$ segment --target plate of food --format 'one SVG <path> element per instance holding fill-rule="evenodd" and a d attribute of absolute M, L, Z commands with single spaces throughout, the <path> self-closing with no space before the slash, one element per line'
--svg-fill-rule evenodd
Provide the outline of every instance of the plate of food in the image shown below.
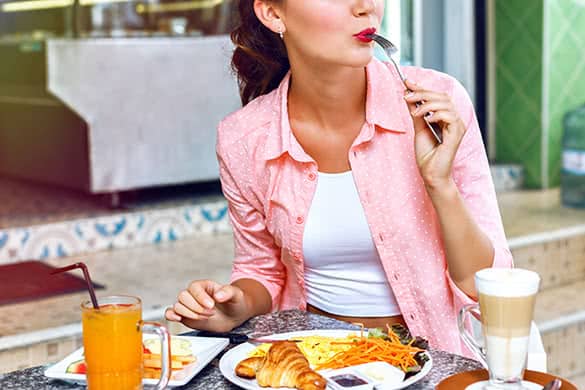
<path fill-rule="evenodd" d="M 263 344 L 244 343 L 228 351 L 220 360 L 220 370 L 223 376 L 235 385 L 251 390 L 284 388 L 299 389 L 365 390 L 369 389 L 392 390 L 402 389 L 422 379 L 432 368 L 432 359 L 427 350 L 428 344 L 423 338 L 412 338 L 407 329 L 398 324 L 386 330 L 372 329 L 368 331 L 328 330 L 316 330 L 285 333 L 265 336 L 275 342 Z"/>
<path fill-rule="evenodd" d="M 224 338 L 216 338 L 185 336 L 171 336 L 171 358 L 172 370 L 171 379 L 168 385 L 170 387 L 182 386 L 186 384 L 229 344 L 229 340 Z M 81 383 L 86 383 L 86 369 L 82 347 L 47 369 L 44 373 L 46 377 Z M 160 352 L 160 341 L 156 335 L 143 334 L 143 350 L 144 372 L 143 384 L 154 385 L 159 381 L 161 365 Z"/>

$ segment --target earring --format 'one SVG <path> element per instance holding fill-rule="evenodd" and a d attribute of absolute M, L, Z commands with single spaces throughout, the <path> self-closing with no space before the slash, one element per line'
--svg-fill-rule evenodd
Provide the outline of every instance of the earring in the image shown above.
<path fill-rule="evenodd" d="M 278 33 L 281 39 L 285 38 L 284 37 L 284 32 L 282 27 L 281 25 L 278 29 Z"/>

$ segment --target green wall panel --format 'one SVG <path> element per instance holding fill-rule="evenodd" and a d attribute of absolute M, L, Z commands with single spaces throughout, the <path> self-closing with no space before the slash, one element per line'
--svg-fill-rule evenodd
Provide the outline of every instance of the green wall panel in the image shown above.
<path fill-rule="evenodd" d="M 547 101 L 548 117 L 547 129 L 548 135 L 548 164 L 549 186 L 556 186 L 560 185 L 560 178 L 562 139 L 562 120 L 566 112 L 579 106 L 585 104 L 585 6 L 574 0 L 546 0 L 545 4 L 548 21 L 548 32 L 545 37 L 548 50 L 547 66 L 544 68 L 548 75 L 548 97 Z"/>
<path fill-rule="evenodd" d="M 496 74 L 496 112 L 496 154 L 498 163 L 521 163 L 525 169 L 527 187 L 536 188 L 559 186 L 562 140 L 562 121 L 566 112 L 585 103 L 585 2 L 574 0 L 495 0 Z"/>
<path fill-rule="evenodd" d="M 537 0 L 495 0 L 496 44 L 496 79 L 497 102 L 496 135 L 497 161 L 508 163 L 521 163 L 525 169 L 525 184 L 531 188 L 541 186 L 542 156 L 542 126 L 541 122 L 542 98 L 542 55 L 543 3 Z"/>

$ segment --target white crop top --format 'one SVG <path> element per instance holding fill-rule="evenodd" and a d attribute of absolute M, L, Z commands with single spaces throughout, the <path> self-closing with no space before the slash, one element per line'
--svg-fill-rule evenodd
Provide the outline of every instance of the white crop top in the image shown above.
<path fill-rule="evenodd" d="M 352 171 L 333 174 L 319 173 L 317 187 L 306 221 L 303 238 L 303 249 L 305 268 L 305 282 L 308 304 L 335 315 L 361 317 L 381 317 L 399 315 L 400 310 L 389 284 L 371 235 L 353 178 Z"/>

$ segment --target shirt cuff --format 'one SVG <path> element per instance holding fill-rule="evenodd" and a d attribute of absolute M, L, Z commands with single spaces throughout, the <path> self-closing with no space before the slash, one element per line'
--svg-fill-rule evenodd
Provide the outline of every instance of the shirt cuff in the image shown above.
<path fill-rule="evenodd" d="M 478 302 L 469 296 L 458 287 L 451 277 L 448 270 L 445 273 L 449 286 L 452 292 L 453 292 L 454 306 L 458 312 L 460 308 L 466 305 Z"/>
<path fill-rule="evenodd" d="M 272 303 L 271 311 L 273 312 L 279 309 L 282 287 L 275 283 L 270 282 L 262 278 L 255 275 L 251 275 L 239 272 L 231 275 L 230 283 L 243 279 L 251 279 L 256 281 L 263 285 L 269 293 L 271 297 Z"/>
<path fill-rule="evenodd" d="M 496 247 L 495 249 L 494 260 L 492 266 L 494 268 L 513 268 L 513 257 L 511 252 L 507 246 L 503 247 Z"/>

